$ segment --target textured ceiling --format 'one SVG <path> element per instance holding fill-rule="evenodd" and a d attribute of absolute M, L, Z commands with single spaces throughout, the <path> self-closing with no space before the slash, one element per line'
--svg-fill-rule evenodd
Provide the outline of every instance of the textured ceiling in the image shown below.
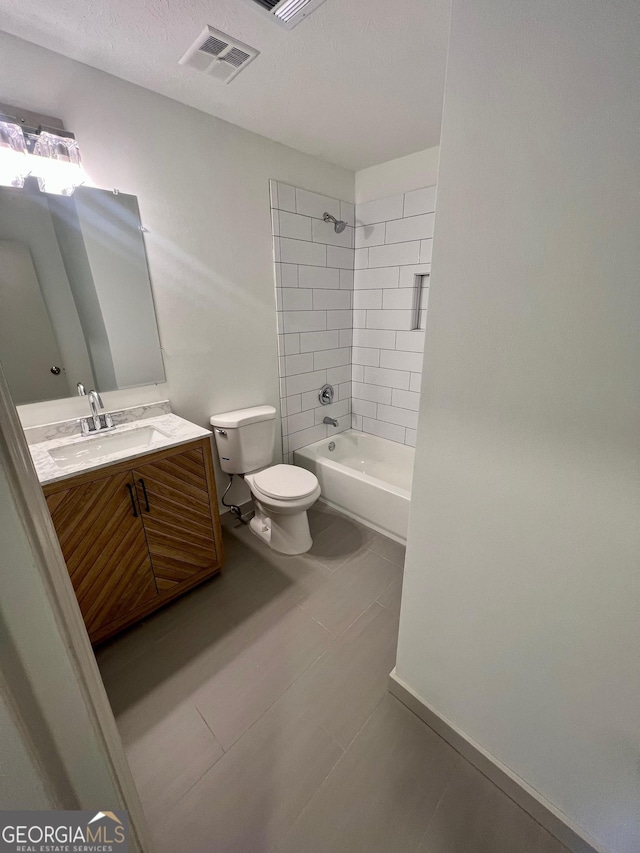
<path fill-rule="evenodd" d="M 10 33 L 330 162 L 355 170 L 429 147 L 439 143 L 449 17 L 450 0 L 328 0 L 293 30 L 287 31 L 244 0 L 19 0 L 0 0 L 0 27 Z M 228 86 L 177 62 L 207 23 L 261 50 L 261 55 Z"/>

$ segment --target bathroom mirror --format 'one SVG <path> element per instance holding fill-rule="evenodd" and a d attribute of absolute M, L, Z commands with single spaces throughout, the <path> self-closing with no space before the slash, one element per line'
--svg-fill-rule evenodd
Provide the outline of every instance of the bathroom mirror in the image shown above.
<path fill-rule="evenodd" d="M 41 193 L 34 179 L 28 179 L 22 189 L 0 187 L 0 360 L 16 405 L 68 397 L 77 394 L 77 382 L 101 392 L 163 382 L 165 377 L 137 200 L 136 196 L 80 186 L 71 197 Z"/>

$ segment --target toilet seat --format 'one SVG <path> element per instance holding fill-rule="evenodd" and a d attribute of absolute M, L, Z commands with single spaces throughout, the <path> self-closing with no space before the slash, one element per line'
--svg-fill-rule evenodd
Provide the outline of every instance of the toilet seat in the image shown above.
<path fill-rule="evenodd" d="M 303 499 L 313 494 L 318 487 L 318 481 L 315 475 L 307 470 L 293 465 L 277 464 L 252 475 L 252 481 L 260 492 L 268 497 L 283 501 L 291 501 Z"/>

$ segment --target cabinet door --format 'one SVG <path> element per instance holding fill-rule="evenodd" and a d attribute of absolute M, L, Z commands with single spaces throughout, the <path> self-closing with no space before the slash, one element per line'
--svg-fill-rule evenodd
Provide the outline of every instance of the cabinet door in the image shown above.
<path fill-rule="evenodd" d="M 158 594 L 153 574 L 143 527 L 136 501 L 130 472 L 123 472 L 48 495 L 47 502 L 86 626 L 92 640 L 106 626 L 120 619 L 133 609 L 155 598 Z"/>
<path fill-rule="evenodd" d="M 192 449 L 136 468 L 133 472 L 153 569 L 159 591 L 169 590 L 203 572 L 219 566 L 204 455 L 202 449 Z"/>

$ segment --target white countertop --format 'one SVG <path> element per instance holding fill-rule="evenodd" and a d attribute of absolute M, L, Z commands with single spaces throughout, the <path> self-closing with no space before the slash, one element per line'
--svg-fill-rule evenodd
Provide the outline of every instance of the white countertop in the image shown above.
<path fill-rule="evenodd" d="M 117 426 L 114 431 L 105 433 L 94 433 L 90 436 L 59 437 L 33 444 L 29 447 L 38 477 L 41 484 L 57 482 L 91 470 L 97 470 L 123 460 L 133 460 L 160 450 L 210 436 L 211 432 L 174 414 L 164 414 L 159 416 L 128 422 Z M 142 449 L 115 451 L 90 460 L 79 460 L 76 464 L 60 467 L 49 453 L 50 450 L 65 447 L 76 447 L 101 437 L 107 445 L 110 435 L 118 435 L 135 430 L 141 427 L 152 427 L 158 430 L 161 435 Z"/>

